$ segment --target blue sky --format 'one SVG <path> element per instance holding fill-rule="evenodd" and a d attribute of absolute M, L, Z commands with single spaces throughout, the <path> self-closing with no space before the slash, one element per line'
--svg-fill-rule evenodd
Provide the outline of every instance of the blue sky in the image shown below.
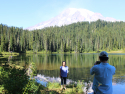
<path fill-rule="evenodd" d="M 114 18 L 118 20 L 125 20 L 125 1 L 123 0 L 0 0 L 0 23 L 5 24 L 9 26 L 13 26 L 26 28 L 30 26 L 32 26 L 41 22 L 46 21 L 56 16 L 66 9 L 69 8 L 82 8 L 87 9 L 94 12 L 99 13 L 100 13 L 105 17 L 110 17 Z"/>

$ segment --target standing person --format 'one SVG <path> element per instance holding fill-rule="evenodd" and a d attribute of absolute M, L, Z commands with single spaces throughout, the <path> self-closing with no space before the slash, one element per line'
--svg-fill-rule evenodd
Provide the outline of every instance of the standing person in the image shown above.
<path fill-rule="evenodd" d="M 63 89 L 63 81 L 64 83 L 64 89 L 66 89 L 66 79 L 68 76 L 68 66 L 66 66 L 66 62 L 64 61 L 63 60 L 62 65 L 60 68 L 60 72 L 61 84 L 61 89 Z"/>
<path fill-rule="evenodd" d="M 91 68 L 90 73 L 91 75 L 95 74 L 94 78 L 93 83 L 92 89 L 94 90 L 94 94 L 112 94 L 113 90 L 112 89 L 112 78 L 115 73 L 115 69 L 116 71 L 115 67 L 107 63 L 108 59 L 109 59 L 108 54 L 107 52 L 103 51 L 102 51 L 99 56 L 99 58 L 101 62 L 100 64 L 96 64 Z"/>

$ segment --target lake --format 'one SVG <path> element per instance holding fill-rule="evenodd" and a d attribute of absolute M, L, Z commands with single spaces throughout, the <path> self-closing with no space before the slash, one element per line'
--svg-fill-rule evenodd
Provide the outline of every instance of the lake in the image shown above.
<path fill-rule="evenodd" d="M 32 62 L 36 63 L 37 69 L 37 73 L 48 77 L 59 77 L 59 73 L 60 73 L 59 69 L 62 64 L 62 61 L 66 61 L 66 64 L 69 68 L 69 75 L 68 79 L 70 79 L 74 81 L 83 80 L 86 82 L 93 81 L 94 76 L 90 75 L 90 70 L 93 65 L 94 65 L 95 61 L 99 60 L 99 54 L 97 53 L 85 53 L 87 54 L 81 53 L 83 54 L 23 54 L 14 57 L 10 56 L 5 59 L 1 59 L 1 62 L 5 62 L 3 61 L 9 62 L 9 63 L 18 65 L 27 67 L 31 62 Z M 116 73 L 113 77 L 113 94 L 125 94 L 125 54 L 115 54 L 111 53 L 113 54 L 109 54 L 109 58 L 108 63 L 116 67 Z"/>

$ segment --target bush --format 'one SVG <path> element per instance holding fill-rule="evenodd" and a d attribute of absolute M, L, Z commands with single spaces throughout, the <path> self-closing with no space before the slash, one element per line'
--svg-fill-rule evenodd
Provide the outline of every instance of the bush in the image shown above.
<path fill-rule="evenodd" d="M 10 67 L 7 69 L 3 67 L 0 67 L 0 86 L 1 84 L 4 88 L 6 94 L 25 94 L 34 93 L 38 91 L 39 87 L 39 86 L 40 85 L 36 84 L 35 79 L 29 79 L 29 77 L 26 73 L 25 69 L 16 69 L 15 67 L 11 68 L 13 67 Z"/>
<path fill-rule="evenodd" d="M 82 90 L 84 86 L 83 82 L 84 81 L 80 82 L 80 79 L 77 83 L 76 92 L 81 93 L 84 91 Z"/>
<path fill-rule="evenodd" d="M 33 61 L 29 67 L 30 69 L 31 67 L 31 71 L 32 71 L 30 75 L 31 75 L 31 77 L 35 76 L 37 74 L 37 70 L 36 72 L 37 68 L 34 62 Z"/>
<path fill-rule="evenodd" d="M 23 91 L 23 87 L 28 83 L 29 77 L 26 75 L 24 70 L 17 69 L 14 67 L 15 68 L 10 68 L 7 72 L 3 67 L 1 70 L 1 74 L 0 78 L 5 90 L 7 90 L 7 93 L 11 94 L 12 93 L 13 94 L 20 93 L 18 92 L 22 93 Z"/>
<path fill-rule="evenodd" d="M 29 83 L 22 89 L 24 90 L 23 94 L 24 94 L 28 93 L 26 94 L 35 93 L 38 91 L 39 87 L 35 81 L 35 79 L 31 79 L 27 82 Z"/>

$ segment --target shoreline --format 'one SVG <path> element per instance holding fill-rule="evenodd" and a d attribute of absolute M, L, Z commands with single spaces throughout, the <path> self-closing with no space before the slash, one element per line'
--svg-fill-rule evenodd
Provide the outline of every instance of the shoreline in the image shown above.
<path fill-rule="evenodd" d="M 34 76 L 35 79 L 37 83 L 38 83 L 46 87 L 47 87 L 47 84 L 50 83 L 55 84 L 59 84 L 61 87 L 60 82 L 61 84 L 61 79 L 58 77 L 52 77 L 46 76 L 39 74 L 36 75 L 38 76 Z M 92 82 L 89 82 L 88 84 L 85 82 L 80 83 L 82 82 L 79 83 L 84 84 L 82 88 L 82 92 L 86 93 L 86 89 L 87 91 L 87 93 L 92 93 L 93 92 L 92 87 Z M 76 87 L 79 82 L 71 80 L 72 79 L 67 79 L 67 85 L 66 86 L 68 87 L 74 84 L 74 89 L 75 87 L 75 85 Z M 73 89 L 73 86 L 72 88 L 70 87 L 69 89 Z M 87 88 L 88 86 L 88 90 Z M 80 80 L 79 79 L 79 81 L 80 81 Z M 60 88 L 59 87 L 59 89 L 60 89 Z"/>
<path fill-rule="evenodd" d="M 45 84 L 47 87 L 47 83 L 49 83 L 49 82 L 53 84 L 53 85 L 56 84 L 54 85 L 59 84 L 60 86 L 62 85 L 60 85 L 61 81 L 59 77 L 53 77 L 45 76 L 40 74 L 36 74 L 38 75 L 34 77 L 37 81 L 37 83 L 39 83 L 44 86 Z M 93 89 L 92 88 L 93 82 L 90 81 L 89 83 L 85 82 L 83 82 L 84 86 L 83 85 L 82 91 L 86 94 L 86 93 L 89 94 L 93 94 Z M 125 87 L 122 87 L 123 85 L 112 81 L 112 84 L 113 92 L 117 92 L 117 93 L 121 92 L 120 89 L 122 89 L 123 90 L 121 94 L 123 94 Z M 75 82 L 74 85 L 76 84 L 76 86 L 78 82 L 74 81 L 70 79 L 67 79 L 67 89 L 71 89 L 72 91 L 73 87 L 68 87 L 74 83 L 71 82 Z M 60 89 L 60 87 L 57 88 L 51 88 L 50 91 L 52 89 L 56 91 L 59 91 L 55 89 Z"/>
<path fill-rule="evenodd" d="M 81 54 L 77 52 L 73 52 L 75 51 L 72 52 L 51 52 L 47 51 L 49 52 L 42 51 L 36 52 L 31 51 L 27 51 L 23 54 Z M 11 52 L 1 52 L 0 55 L 0 57 L 8 56 L 12 55 L 10 56 L 16 56 L 22 53 L 15 52 L 9 53 Z M 107 53 L 125 53 L 125 51 L 123 50 L 118 50 L 114 51 L 107 51 Z M 83 52 L 86 53 L 99 53 L 103 50 L 101 50 L 98 52 L 93 51 L 89 52 Z"/>
<path fill-rule="evenodd" d="M 1 57 L 10 56 L 16 56 L 20 54 L 20 53 L 15 52 L 9 53 L 11 52 L 1 52 L 0 55 L 0 59 Z"/>
<path fill-rule="evenodd" d="M 48 52 L 42 51 L 44 52 L 37 52 L 29 51 L 25 53 L 28 54 L 81 54 L 77 52 L 72 51 L 74 52 Z M 125 51 L 121 50 L 118 50 L 114 51 L 105 51 L 108 53 L 125 53 Z M 93 51 L 87 52 L 82 52 L 85 53 L 100 53 L 102 51 L 104 50 L 102 50 L 98 52 Z"/>

